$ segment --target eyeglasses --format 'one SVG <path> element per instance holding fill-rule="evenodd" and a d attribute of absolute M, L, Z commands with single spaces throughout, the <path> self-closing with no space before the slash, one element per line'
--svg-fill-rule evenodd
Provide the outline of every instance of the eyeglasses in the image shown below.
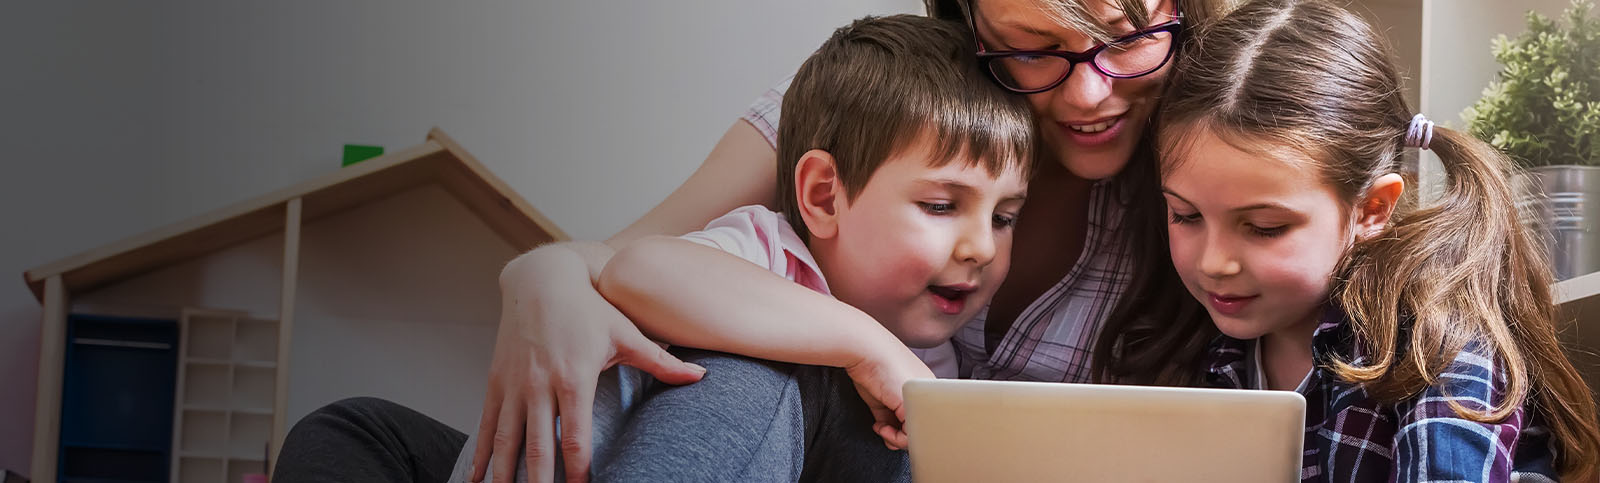
<path fill-rule="evenodd" d="M 987 50 L 979 39 L 978 60 L 1000 85 L 1013 92 L 1027 94 L 1051 90 L 1067 79 L 1077 64 L 1087 62 L 1099 73 L 1110 78 L 1134 78 L 1150 74 L 1165 65 L 1173 57 L 1175 39 L 1182 31 L 1181 14 L 1176 14 L 1173 20 L 1130 33 L 1082 52 L 1055 50 Z M 975 34 L 978 30 L 973 6 L 969 0 L 967 16 Z"/>

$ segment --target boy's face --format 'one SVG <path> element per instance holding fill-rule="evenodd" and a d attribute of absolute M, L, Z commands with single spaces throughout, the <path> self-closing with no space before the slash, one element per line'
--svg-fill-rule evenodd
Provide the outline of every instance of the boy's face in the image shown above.
<path fill-rule="evenodd" d="M 1193 296 L 1206 306 L 1217 327 L 1231 338 L 1250 339 L 1288 329 L 1313 327 L 1329 291 L 1332 275 L 1353 238 L 1349 206 L 1304 163 L 1253 152 L 1243 152 L 1206 130 L 1195 133 L 1182 162 L 1163 171 L 1163 189 L 1171 218 L 1169 227 L 1170 251 L 1175 268 Z"/>
<path fill-rule="evenodd" d="M 910 347 L 930 347 L 943 342 L 988 303 L 1008 271 L 1013 227 L 1026 193 L 1026 180 L 1013 168 L 993 177 L 982 168 L 958 159 L 938 168 L 930 167 L 927 143 L 915 143 L 885 162 L 851 201 L 838 203 L 836 237 L 812 240 L 834 296 L 871 315 Z"/>

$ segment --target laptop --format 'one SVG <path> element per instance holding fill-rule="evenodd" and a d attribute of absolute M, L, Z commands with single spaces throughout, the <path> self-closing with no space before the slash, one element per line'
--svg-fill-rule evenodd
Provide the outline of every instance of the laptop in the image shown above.
<path fill-rule="evenodd" d="M 1025 481 L 1165 482 L 1169 481 L 1270 482 L 1300 481 L 1305 400 L 1296 392 L 991 381 L 918 379 L 904 385 L 907 432 L 913 479 L 920 482 Z"/>

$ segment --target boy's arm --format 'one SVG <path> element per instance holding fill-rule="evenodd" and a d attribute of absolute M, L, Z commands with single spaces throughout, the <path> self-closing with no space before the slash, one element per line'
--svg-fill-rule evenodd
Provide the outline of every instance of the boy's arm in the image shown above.
<path fill-rule="evenodd" d="M 935 377 L 929 368 L 893 334 L 861 310 L 791 281 L 729 253 L 676 237 L 651 237 L 635 241 L 614 256 L 602 271 L 597 286 L 601 294 L 646 334 L 670 344 L 707 349 L 782 362 L 845 368 L 876 420 L 872 429 L 893 449 L 904 449 L 909 443 L 901 425 L 905 418 L 902 385 L 909 379 Z"/>
<path fill-rule="evenodd" d="M 602 272 L 597 286 L 603 296 L 632 320 L 644 334 L 670 344 L 719 351 L 782 362 L 852 368 L 877 360 L 915 358 L 903 343 L 864 312 L 828 296 L 813 291 L 736 256 L 680 238 L 656 236 L 637 240 L 613 257 Z"/>

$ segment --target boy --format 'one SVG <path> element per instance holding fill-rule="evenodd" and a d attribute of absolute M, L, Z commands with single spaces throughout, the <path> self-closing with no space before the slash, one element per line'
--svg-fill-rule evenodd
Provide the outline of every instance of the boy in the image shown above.
<path fill-rule="evenodd" d="M 597 406 L 592 473 L 596 479 L 683 480 L 885 479 L 907 477 L 903 452 L 886 450 L 874 433 L 893 449 L 903 448 L 901 383 L 934 374 L 908 347 L 938 348 L 986 305 L 1008 270 L 1012 227 L 1023 202 L 1032 157 L 1030 114 L 1023 100 L 991 84 L 970 55 L 974 40 L 960 26 L 924 17 L 900 16 L 862 19 L 840 29 L 799 69 L 786 95 L 778 135 L 779 214 L 759 205 L 739 208 L 686 236 L 641 239 L 614 255 L 599 278 L 599 292 L 651 336 L 675 346 L 706 349 L 785 363 L 770 363 L 690 351 L 683 359 L 708 366 L 705 380 L 676 389 L 648 382 L 631 370 L 603 379 Z M 458 463 L 458 476 L 475 445 L 469 440 Z M 710 285 L 717 290 L 677 291 L 684 285 Z"/>

